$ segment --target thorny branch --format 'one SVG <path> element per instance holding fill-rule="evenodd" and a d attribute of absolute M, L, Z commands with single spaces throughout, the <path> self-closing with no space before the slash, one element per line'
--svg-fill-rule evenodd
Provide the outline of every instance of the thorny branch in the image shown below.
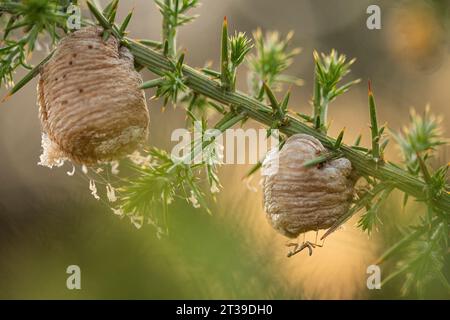
<path fill-rule="evenodd" d="M 102 11 L 88 1 L 89 9 L 97 21 L 104 29 L 104 38 L 114 35 L 133 53 L 138 69 L 146 68 L 160 77 L 143 84 L 142 88 L 156 88 L 156 96 L 175 103 L 180 102 L 187 105 L 187 116 L 192 120 L 197 120 L 194 109 L 212 108 L 222 114 L 224 118 L 215 126 L 223 130 L 250 118 L 272 129 L 278 129 L 286 136 L 303 133 L 317 137 L 330 152 L 306 165 L 315 165 L 333 158 L 344 156 L 350 160 L 358 176 L 366 180 L 369 187 L 356 195 L 353 207 L 327 231 L 322 238 L 327 236 L 360 210 L 366 210 L 358 225 L 369 233 L 379 220 L 378 211 L 395 187 L 405 193 L 405 202 L 410 197 L 425 203 L 428 210 L 418 225 L 410 228 L 403 237 L 380 258 L 381 262 L 402 251 L 407 253 L 399 268 L 385 280 L 389 281 L 401 274 L 406 274 L 405 289 L 424 284 L 431 274 L 449 288 L 448 282 L 442 271 L 444 260 L 447 255 L 450 196 L 446 179 L 448 164 L 433 172 L 429 170 L 427 162 L 437 146 L 447 142 L 439 137 L 438 122 L 426 112 L 423 117 L 411 114 L 411 129 L 399 134 L 391 133 L 401 147 L 405 160 L 403 165 L 386 162 L 382 153 L 388 142 L 384 133 L 385 127 L 378 125 L 374 95 L 369 84 L 369 112 L 371 120 L 371 150 L 360 146 L 360 136 L 352 146 L 343 144 L 344 129 L 336 138 L 328 136 L 327 110 L 334 99 L 348 90 L 357 80 L 341 85 L 341 81 L 350 71 L 350 67 L 354 60 L 347 62 L 345 56 L 337 54 L 334 50 L 328 55 L 314 53 L 315 71 L 312 115 L 296 114 L 289 112 L 289 91 L 280 103 L 273 92 L 280 88 L 280 83 L 300 84 L 301 80 L 282 74 L 299 50 L 288 50 L 290 36 L 282 40 L 277 33 L 268 34 L 265 39 L 260 30 L 254 33 L 256 52 L 248 60 L 252 83 L 251 94 L 246 94 L 236 90 L 236 70 L 253 47 L 244 33 L 237 33 L 232 37 L 228 37 L 228 23 L 225 18 L 221 35 L 222 54 L 220 72 L 207 68 L 197 69 L 184 64 L 184 54 L 178 55 L 176 47 L 176 28 L 194 19 L 186 13 L 198 4 L 197 0 L 155 0 L 163 18 L 163 33 L 162 42 L 150 40 L 135 40 L 126 36 L 126 30 L 132 16 L 131 11 L 120 26 L 114 22 L 119 0 L 114 0 Z M 212 189 L 217 191 L 218 181 L 215 165 L 205 162 L 193 166 L 175 163 L 163 152 L 154 148 L 149 153 L 157 162 L 147 169 L 135 168 L 140 176 L 128 180 L 128 184 L 122 187 L 123 196 L 121 208 L 134 213 L 139 210 L 152 211 L 154 205 L 162 202 L 164 213 L 179 189 L 195 206 L 199 200 L 204 207 L 203 193 L 197 185 L 196 169 L 204 167 Z M 9 15 L 6 30 L 23 30 L 26 36 L 18 40 L 6 33 L 0 49 L 1 62 L 0 79 L 6 82 L 12 81 L 12 72 L 20 65 L 29 68 L 25 61 L 25 53 L 32 51 L 37 38 L 44 31 L 48 32 L 54 40 L 58 38 L 57 28 L 64 29 L 62 14 L 58 11 L 44 19 L 45 23 L 34 26 L 32 19 L 55 9 L 55 1 L 33 0 L 31 8 L 12 1 L 0 1 L 0 15 Z M 12 88 L 10 95 L 16 92 L 39 73 L 42 62 Z M 156 180 L 163 183 L 161 189 L 154 189 L 152 183 Z M 203 130 L 207 129 L 205 114 L 201 113 Z M 213 138 L 205 144 L 214 143 Z M 250 173 L 257 170 L 257 165 Z"/>

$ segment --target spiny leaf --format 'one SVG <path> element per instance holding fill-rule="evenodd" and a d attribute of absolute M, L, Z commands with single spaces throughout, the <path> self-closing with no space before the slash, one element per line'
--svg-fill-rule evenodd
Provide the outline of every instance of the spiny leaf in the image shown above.
<path fill-rule="evenodd" d="M 102 36 L 102 40 L 103 42 L 107 42 L 107 41 L 109 38 L 111 34 L 111 32 L 107 30 L 104 30 Z"/>
<path fill-rule="evenodd" d="M 166 39 L 164 42 L 164 46 L 163 50 L 164 56 L 168 56 L 169 54 L 169 41 Z"/>
<path fill-rule="evenodd" d="M 248 178 L 258 171 L 262 166 L 262 162 L 258 161 L 258 163 L 253 166 L 252 167 L 245 175 L 243 178 L 244 179 Z"/>
<path fill-rule="evenodd" d="M 108 29 L 110 29 L 111 25 L 107 18 L 101 13 L 95 5 L 88 0 L 89 1 L 86 1 L 87 4 L 89 9 L 94 16 L 103 28 Z"/>
<path fill-rule="evenodd" d="M 388 182 L 384 182 L 376 185 L 372 189 L 368 191 L 350 208 L 348 212 L 341 216 L 326 232 L 321 238 L 321 241 L 327 237 L 336 230 L 355 214 L 365 207 L 367 205 L 371 203 L 375 196 L 376 196 L 381 192 L 387 188 L 393 186 Z"/>
<path fill-rule="evenodd" d="M 112 1 L 108 3 L 108 4 L 103 11 L 103 15 L 108 18 L 115 12 L 116 12 L 118 7 L 119 1 L 120 0 L 112 0 Z"/>
<path fill-rule="evenodd" d="M 376 106 L 371 86 L 371 82 L 369 80 L 368 84 L 368 88 L 369 106 L 371 126 L 370 125 L 371 130 L 372 140 L 372 155 L 376 162 L 377 161 L 382 158 L 381 157 L 379 143 L 380 134 L 378 128 L 377 114 L 376 110 Z"/>
<path fill-rule="evenodd" d="M 315 50 L 313 54 L 316 66 L 316 75 L 317 81 L 320 85 L 321 92 L 321 96 L 325 97 L 329 101 L 331 101 L 348 90 L 351 86 L 359 82 L 359 80 L 352 81 L 338 88 L 337 85 L 350 71 L 350 66 L 354 63 L 355 59 L 348 61 L 344 55 L 339 55 L 334 49 L 327 55 L 323 54 L 319 55 Z"/>
<path fill-rule="evenodd" d="M 233 66 L 233 68 L 237 68 L 244 60 L 246 56 L 250 51 L 253 47 L 251 40 L 247 38 L 246 34 L 242 32 L 236 32 L 234 36 L 230 37 L 229 41 L 230 47 L 230 61 Z"/>
<path fill-rule="evenodd" d="M 370 235 L 374 227 L 376 227 L 381 221 L 379 217 L 379 212 L 380 208 L 384 203 L 394 187 L 387 187 L 382 191 L 380 195 L 376 201 L 372 201 L 366 205 L 367 210 L 361 217 L 358 223 L 358 227 L 365 231 Z"/>
<path fill-rule="evenodd" d="M 426 231 L 423 229 L 419 228 L 408 234 L 399 241 L 397 242 L 387 250 L 379 257 L 375 263 L 376 264 L 378 265 L 382 263 L 391 257 L 400 250 L 411 243 L 413 241 L 420 237 Z"/>
<path fill-rule="evenodd" d="M 201 71 L 207 75 L 211 76 L 211 77 L 219 79 L 221 77 L 221 73 L 217 71 L 207 68 L 202 68 Z"/>
<path fill-rule="evenodd" d="M 358 147 L 360 145 L 362 137 L 362 134 L 359 134 L 353 145 L 355 146 L 353 147 Z"/>
<path fill-rule="evenodd" d="M 342 153 L 338 152 L 335 152 L 331 151 L 333 152 L 328 152 L 321 155 L 311 160 L 305 161 L 303 165 L 305 167 L 311 167 L 328 161 L 334 159 L 338 158 L 342 156 Z"/>
<path fill-rule="evenodd" d="M 183 52 L 178 59 L 176 66 L 176 67 L 178 70 L 182 70 L 183 65 L 185 56 L 185 52 Z"/>
<path fill-rule="evenodd" d="M 138 40 L 138 42 L 143 44 L 144 45 L 152 48 L 159 49 L 163 48 L 163 43 L 162 43 L 158 41 L 143 39 Z"/>
<path fill-rule="evenodd" d="M 108 16 L 107 14 L 106 17 L 107 17 L 110 24 L 114 24 L 115 22 L 115 20 L 117 12 L 117 8 L 118 0 L 117 0 L 115 5 Z"/>
<path fill-rule="evenodd" d="M 283 114 L 282 113 L 282 111 L 278 102 L 273 92 L 267 84 L 268 83 L 264 82 L 263 85 L 265 91 L 270 103 L 270 105 L 275 113 L 279 115 Z"/>
<path fill-rule="evenodd" d="M 215 110 L 222 114 L 225 114 L 226 112 L 225 108 L 221 105 L 212 101 L 208 101 L 208 104 L 212 106 Z"/>
<path fill-rule="evenodd" d="M 297 48 L 290 49 L 290 43 L 293 35 L 292 31 L 283 39 L 278 32 L 268 32 L 264 34 L 258 28 L 253 34 L 255 48 L 256 53 L 249 56 L 248 63 L 250 71 L 250 76 L 252 95 L 260 100 L 263 98 L 263 92 L 262 83 L 265 81 L 268 85 L 276 91 L 280 89 L 282 83 L 288 83 L 298 85 L 302 84 L 301 80 L 295 77 L 289 77 L 282 74 L 293 62 L 293 57 L 300 53 L 301 50 Z"/>
<path fill-rule="evenodd" d="M 367 154 L 368 154 L 370 150 L 364 147 L 356 146 L 351 146 L 352 149 L 364 152 Z"/>
<path fill-rule="evenodd" d="M 285 114 L 287 111 L 290 98 L 291 93 L 289 89 L 288 91 L 284 97 L 281 103 L 280 107 L 283 113 Z"/>
<path fill-rule="evenodd" d="M 345 126 L 338 136 L 338 138 L 337 138 L 335 143 L 333 147 L 335 150 L 339 149 L 341 146 L 343 138 L 345 131 Z"/>
<path fill-rule="evenodd" d="M 140 89 L 147 89 L 157 87 L 161 85 L 163 83 L 165 79 L 162 77 L 160 78 L 159 78 L 147 81 L 143 83 L 140 87 Z"/>
<path fill-rule="evenodd" d="M 127 28 L 132 17 L 134 8 L 133 10 L 130 11 L 122 23 L 120 27 L 119 31 L 122 36 L 124 36 Z"/>
<path fill-rule="evenodd" d="M 221 53 L 221 79 L 222 85 L 225 89 L 229 89 L 231 85 L 230 80 L 230 60 L 229 47 L 228 26 L 227 17 L 224 17 L 222 29 Z"/>
<path fill-rule="evenodd" d="M 10 91 L 8 94 L 2 101 L 6 100 L 9 96 L 11 96 L 18 91 L 23 87 L 36 76 L 38 75 L 43 65 L 50 60 L 54 52 L 55 51 L 53 51 L 35 67 L 29 72 L 18 82 L 16 84 Z"/>
<path fill-rule="evenodd" d="M 309 116 L 301 113 L 296 113 L 296 115 L 297 115 L 301 118 L 308 122 L 312 123 L 314 122 L 312 117 Z"/>

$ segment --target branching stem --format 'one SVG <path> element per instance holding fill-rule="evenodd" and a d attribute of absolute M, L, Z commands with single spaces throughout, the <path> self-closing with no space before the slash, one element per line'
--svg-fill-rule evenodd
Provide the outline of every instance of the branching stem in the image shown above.
<path fill-rule="evenodd" d="M 227 91 L 222 88 L 220 83 L 210 78 L 194 68 L 184 65 L 183 72 L 186 78 L 186 85 L 194 91 L 220 103 L 230 106 L 239 106 L 252 119 L 268 126 L 272 124 L 273 120 L 271 116 L 272 109 L 263 103 L 238 91 Z M 365 153 L 342 144 L 340 150 L 352 163 L 353 166 L 360 176 L 368 176 L 373 177 L 382 181 L 391 181 L 393 185 L 400 190 L 416 198 L 422 198 L 426 186 L 425 182 L 413 176 L 406 171 L 388 163 L 377 164 L 371 156 Z M 129 38 L 123 39 L 123 45 L 127 46 L 134 55 L 137 62 L 151 71 L 160 76 L 169 71 L 174 71 L 169 59 L 159 52 L 145 46 Z M 280 131 L 289 136 L 298 133 L 302 133 L 312 135 L 322 142 L 325 147 L 332 149 L 334 145 L 334 139 L 318 131 L 288 114 L 288 120 L 285 126 L 280 127 Z M 449 213 L 450 210 L 450 195 L 446 193 L 442 193 L 435 201 L 435 206 L 439 209 Z"/>

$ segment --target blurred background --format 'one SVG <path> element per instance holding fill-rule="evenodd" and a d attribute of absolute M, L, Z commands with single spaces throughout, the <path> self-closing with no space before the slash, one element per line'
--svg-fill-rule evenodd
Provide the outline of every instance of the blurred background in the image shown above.
<path fill-rule="evenodd" d="M 171 207 L 171 236 L 158 239 L 153 228 L 147 225 L 138 230 L 127 220 L 122 220 L 90 195 L 87 181 L 79 174 L 68 176 L 71 166 L 51 170 L 38 166 L 41 136 L 36 101 L 36 79 L 0 107 L 0 299 L 83 298 L 182 299 L 364 299 L 399 298 L 399 280 L 379 290 L 368 290 L 366 269 L 386 248 L 387 233 L 380 231 L 369 237 L 355 227 L 356 217 L 327 239 L 324 248 L 316 249 L 311 258 L 304 252 L 288 259 L 285 239 L 269 227 L 264 214 L 258 176 L 246 184 L 242 180 L 250 165 L 225 165 L 220 170 L 223 189 L 212 206 L 213 216 L 180 202 Z M 449 1 L 377 1 L 355 0 L 336 1 L 312 0 L 204 0 L 196 12 L 201 17 L 180 30 L 178 44 L 187 50 L 186 63 L 199 67 L 210 60 L 216 68 L 220 51 L 220 33 L 223 16 L 228 17 L 231 30 L 240 30 L 250 34 L 259 26 L 263 30 L 294 31 L 293 44 L 303 49 L 288 73 L 305 79 L 305 86 L 294 88 L 291 104 L 295 112 L 309 113 L 313 78 L 312 50 L 328 52 L 333 48 L 357 60 L 349 78 L 362 78 L 362 82 L 332 104 L 329 118 L 334 120 L 329 134 L 336 135 L 345 126 L 347 143 L 352 143 L 359 133 L 364 133 L 363 143 L 368 146 L 369 136 L 366 80 L 372 80 L 381 122 L 387 122 L 391 129 L 398 130 L 408 122 L 409 108 L 414 107 L 421 112 L 429 102 L 433 113 L 449 118 L 450 83 L 449 28 Z M 161 19 L 152 1 L 138 0 L 121 0 L 119 20 L 134 6 L 135 14 L 129 28 L 131 37 L 159 40 Z M 168 108 L 162 113 L 160 102 L 149 102 L 151 118 L 150 144 L 170 150 L 173 145 L 170 140 L 172 130 L 185 126 L 185 116 L 181 109 Z M 383 211 L 385 224 L 408 224 L 421 209 L 413 204 L 402 210 L 400 198 L 393 197 Z M 73 264 L 81 266 L 82 290 L 67 290 L 66 285 L 66 267 Z M 366 9 L 371 3 L 381 6 L 382 30 L 368 30 Z M 437 284 L 427 291 L 427 298 L 450 298 Z M 400 160 L 393 143 L 386 152 L 389 160 Z M 245 68 L 240 71 L 239 89 L 247 91 Z M 440 153 L 439 163 L 450 162 L 449 151 Z M 43 52 L 34 54 L 32 61 L 35 65 L 45 56 Z M 314 240 L 315 234 L 306 234 L 307 240 Z M 388 264 L 382 268 L 382 274 L 390 269 Z M 1 87 L 0 97 L 7 92 Z M 143 74 L 148 80 L 153 75 Z"/>

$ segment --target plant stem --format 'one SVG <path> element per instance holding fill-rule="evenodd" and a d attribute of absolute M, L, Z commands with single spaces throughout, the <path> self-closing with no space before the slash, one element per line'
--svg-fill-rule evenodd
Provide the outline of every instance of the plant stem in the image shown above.
<path fill-rule="evenodd" d="M 320 106 L 320 114 L 321 128 L 322 132 L 326 134 L 327 128 L 327 123 L 328 105 L 329 103 L 326 97 L 325 96 Z"/>
<path fill-rule="evenodd" d="M 176 28 L 172 26 L 177 24 L 171 21 L 172 16 L 168 15 L 163 15 L 163 22 L 162 32 L 163 44 L 166 40 L 168 44 L 168 55 L 171 57 L 175 56 L 176 50 Z M 169 7 L 172 7 L 172 0 L 164 0 L 165 5 Z"/>
<path fill-rule="evenodd" d="M 229 47 L 228 28 L 228 24 L 227 19 L 225 16 L 223 23 L 222 31 L 221 50 L 221 80 L 222 86 L 226 89 L 231 89 L 230 85 L 229 68 L 230 59 L 229 56 Z"/>
<path fill-rule="evenodd" d="M 271 108 L 263 103 L 238 91 L 227 91 L 222 88 L 219 82 L 215 81 L 193 68 L 186 65 L 183 65 L 183 73 L 186 78 L 186 85 L 194 91 L 220 103 L 230 106 L 239 106 L 250 118 L 268 126 L 272 124 L 273 120 L 271 116 Z M 339 150 L 350 160 L 354 168 L 360 176 L 367 175 L 383 181 L 389 181 L 398 189 L 416 198 L 422 198 L 426 184 L 421 180 L 413 176 L 406 171 L 388 163 L 378 164 L 370 156 L 363 152 L 355 150 L 348 146 L 342 145 Z M 124 38 L 123 43 L 133 54 L 137 62 L 156 74 L 161 76 L 164 72 L 173 71 L 173 67 L 168 58 L 161 53 L 147 47 L 129 38 Z M 290 115 L 287 115 L 287 124 L 281 127 L 280 131 L 288 136 L 299 133 L 308 134 L 317 138 L 327 149 L 332 149 L 334 145 L 334 139 L 312 128 Z M 435 201 L 436 207 L 445 212 L 450 212 L 450 194 L 442 193 Z"/>

